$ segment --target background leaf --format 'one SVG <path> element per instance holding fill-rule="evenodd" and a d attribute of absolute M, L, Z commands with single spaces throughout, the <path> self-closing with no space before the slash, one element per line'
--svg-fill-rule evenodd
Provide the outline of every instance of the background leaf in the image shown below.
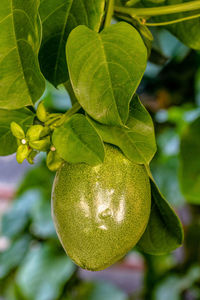
<path fill-rule="evenodd" d="M 0 109 L 0 156 L 8 155 L 13 153 L 15 152 L 17 148 L 17 144 L 16 139 L 13 135 L 10 129 L 10 124 L 13 120 L 14 121 L 20 125 L 24 130 L 27 130 L 28 126 L 33 124 L 34 115 L 29 109 L 23 108 L 24 109 L 15 110 L 11 111 L 3 109 Z"/>
<path fill-rule="evenodd" d="M 30 216 L 34 206 L 35 206 L 35 202 L 39 202 L 42 201 L 42 196 L 41 192 L 36 189 L 30 189 L 16 199 L 15 200 L 12 207 L 8 212 L 4 214 L 2 218 L 1 227 L 2 235 L 6 235 L 5 236 L 10 238 L 14 238 L 23 232 L 29 223 Z"/>
<path fill-rule="evenodd" d="M 193 265 L 186 273 L 184 272 L 180 277 L 180 273 L 178 274 L 171 274 L 160 282 L 156 287 L 153 294 L 153 299 L 158 300 L 162 299 L 163 300 L 167 300 L 171 299 L 176 300 L 180 300 L 185 290 L 189 289 L 193 284 L 199 280 L 200 276 L 200 267 L 197 265 Z M 195 295 L 194 293 L 194 297 L 192 296 L 195 300 L 196 296 L 195 298 L 196 295 L 198 298 L 199 292 L 197 296 L 197 294 Z"/>
<path fill-rule="evenodd" d="M 189 47 L 194 48 L 192 49 L 199 50 L 200 48 L 200 18 L 196 18 L 196 19 L 186 21 L 174 24 L 163 26 L 167 29 L 173 34 L 181 41 Z M 143 1 L 139 1 L 139 6 L 151 7 L 178 4 L 186 2 L 188 2 L 191 0 L 167 0 L 161 1 L 141 0 Z M 195 13 L 198 15 L 199 11 L 193 11 L 191 12 L 182 13 L 160 16 L 151 18 L 148 22 L 164 22 L 181 18 L 191 15 Z"/>
<path fill-rule="evenodd" d="M 37 237 L 42 239 L 53 238 L 57 238 L 56 234 L 55 229 L 51 215 L 51 203 L 50 198 L 47 198 L 43 196 L 42 198 L 36 198 L 34 204 L 30 213 L 32 222 L 31 223 L 30 230 L 33 235 Z"/>
<path fill-rule="evenodd" d="M 23 259 L 28 249 L 28 248 L 30 241 L 30 236 L 28 235 L 24 235 L 24 236 L 13 242 L 8 249 L 4 252 L 0 253 L 0 279 L 1 279 L 8 275 L 8 273 L 19 265 Z"/>
<path fill-rule="evenodd" d="M 126 124 L 126 127 L 110 126 L 103 125 L 89 118 L 89 120 L 94 126 L 99 134 L 102 138 L 104 142 L 110 143 L 115 145 L 119 147 L 123 152 L 127 158 L 135 163 L 139 163 L 140 164 L 145 163 L 149 163 L 153 157 L 155 153 L 156 149 L 156 145 L 154 131 L 154 126 L 151 117 L 145 108 L 141 103 L 138 96 L 135 96 L 132 100 L 130 107 L 130 113 L 129 118 Z"/>
<path fill-rule="evenodd" d="M 142 237 L 137 245 L 139 249 L 147 253 L 154 255 L 159 255 L 167 253 L 174 250 L 182 244 L 183 240 L 183 233 L 182 226 L 179 219 L 171 207 L 164 198 L 161 194 L 158 188 L 154 182 L 150 178 L 151 186 L 152 201 L 151 208 L 151 212 L 149 221 L 146 229 Z"/>
<path fill-rule="evenodd" d="M 37 101 L 44 91 L 44 80 L 40 72 L 37 56 L 39 50 L 40 38 L 40 23 L 38 17 L 38 10 L 39 0 L 16 1 L 10 0 L 2 0 L 0 6 L 0 67 L 1 71 L 0 76 L 0 108 L 15 109 L 23 107 L 23 106 L 32 105 Z"/>
<path fill-rule="evenodd" d="M 79 25 L 84 25 L 98 32 L 104 12 L 105 0 L 56 0 L 41 0 L 40 9 L 40 13 L 43 29 L 43 37 L 39 57 L 42 72 L 49 81 L 56 86 L 61 83 L 64 83 L 68 78 L 68 74 L 65 51 L 65 46 L 68 36 L 72 29 Z"/>
<path fill-rule="evenodd" d="M 200 153 L 200 117 L 193 122 L 187 126 L 183 133 L 181 138 L 180 155 L 180 181 L 181 189 L 188 202 L 196 204 L 200 204 L 200 161 L 199 157 Z"/>
<path fill-rule="evenodd" d="M 146 48 L 139 33 L 130 25 L 124 22 L 120 22 L 105 29 L 99 34 L 91 30 L 84 26 L 80 26 L 74 29 L 71 33 L 68 40 L 66 50 L 70 77 L 75 94 L 78 100 L 87 113 L 96 120 L 104 124 L 115 125 L 120 125 L 128 120 L 129 104 L 134 93 L 140 82 L 146 67 L 147 55 Z"/>
<path fill-rule="evenodd" d="M 66 282 L 72 275 L 75 270 L 75 266 L 67 256 L 63 253 L 56 250 L 55 246 L 49 245 L 51 244 L 47 244 L 43 246 L 42 245 L 34 247 L 30 250 L 26 258 L 23 263 L 18 270 L 16 278 L 17 285 L 20 292 L 25 299 L 34 300 L 52 300 L 57 299 L 60 295 L 64 286 Z"/>
<path fill-rule="evenodd" d="M 64 300 L 87 300 L 112 300 L 110 299 L 119 300 L 128 300 L 128 297 L 125 292 L 121 291 L 120 289 L 113 285 L 109 283 L 105 282 L 83 282 L 76 287 L 71 294 L 66 296 L 68 297 L 61 299 Z"/>
<path fill-rule="evenodd" d="M 66 161 L 70 163 L 77 163 L 84 162 L 90 165 L 96 165 L 102 163 L 104 159 L 104 149 L 103 144 L 99 136 L 94 128 L 88 121 L 85 116 L 79 114 L 75 114 L 61 126 L 54 131 L 53 136 L 53 142 L 60 157 L 61 157 Z"/>

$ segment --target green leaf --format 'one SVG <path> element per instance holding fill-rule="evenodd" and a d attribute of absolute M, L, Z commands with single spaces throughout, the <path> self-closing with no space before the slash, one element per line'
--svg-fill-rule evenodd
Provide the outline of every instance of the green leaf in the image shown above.
<path fill-rule="evenodd" d="M 96 165 L 102 163 L 104 159 L 104 149 L 103 144 L 99 136 L 94 128 L 88 121 L 84 115 L 79 114 L 75 114 L 69 119 L 60 127 L 56 129 L 53 134 L 53 143 L 57 151 L 58 155 L 66 161 L 70 163 L 79 163 L 83 162 L 92 165 Z"/>
<path fill-rule="evenodd" d="M 48 197 L 42 196 L 44 197 L 39 197 L 35 199 L 34 203 L 30 212 L 31 218 L 31 224 L 30 229 L 31 227 L 31 233 L 38 238 L 44 239 L 51 238 L 57 239 L 55 229 L 51 215 L 51 202 L 50 202 Z"/>
<path fill-rule="evenodd" d="M 194 204 L 200 204 L 200 161 L 199 157 L 200 151 L 200 117 L 193 122 L 187 126 L 183 133 L 181 138 L 180 155 L 180 177 L 179 175 L 180 181 L 181 189 L 187 201 Z"/>
<path fill-rule="evenodd" d="M 99 34 L 91 30 L 84 26 L 79 26 L 72 31 L 68 40 L 66 50 L 70 77 L 75 94 L 80 104 L 92 118 L 104 124 L 113 125 L 121 125 L 127 121 L 129 109 L 129 104 L 140 82 L 146 68 L 147 56 L 146 48 L 139 33 L 130 25 L 124 22 L 120 22 L 105 29 Z"/>
<path fill-rule="evenodd" d="M 40 245 L 31 248 L 23 263 L 20 267 L 17 272 L 16 279 L 16 283 L 21 293 L 25 299 L 34 300 L 41 300 L 58 299 L 61 294 L 65 284 L 70 279 L 76 268 L 69 258 L 61 251 L 57 249 L 53 245 L 45 244 L 44 246 Z"/>
<path fill-rule="evenodd" d="M 196 18 L 191 20 L 185 21 L 179 23 L 163 26 L 167 29 L 178 38 L 178 39 L 189 47 L 199 51 L 200 47 L 200 28 L 199 24 L 200 22 L 200 18 Z M 160 16 L 155 17 L 151 18 L 149 22 L 165 22 L 182 18 L 188 16 L 199 13 L 199 11 L 191 11 L 193 12 L 182 13 Z M 188 2 L 188 0 L 166 0 L 162 1 L 142 0 L 141 2 L 143 6 L 148 7 L 160 6 L 178 4 L 186 2 Z"/>
<path fill-rule="evenodd" d="M 17 191 L 17 195 L 21 195 L 25 192 L 30 190 L 31 189 L 37 189 L 43 193 L 46 197 L 50 199 L 51 197 L 51 188 L 53 183 L 54 175 L 51 171 L 47 169 L 45 160 L 42 160 L 35 165 L 37 166 L 32 167 L 26 172 L 26 176 L 24 177 L 22 182 L 20 184 Z M 40 176 L 37 175 L 40 174 Z"/>
<path fill-rule="evenodd" d="M 0 279 L 1 279 L 8 275 L 10 271 L 11 271 L 19 265 L 23 259 L 28 249 L 28 248 L 30 241 L 30 236 L 26 235 L 24 235 L 19 239 L 12 243 L 8 249 L 1 253 L 0 251 Z"/>
<path fill-rule="evenodd" d="M 48 80 L 56 86 L 61 83 L 63 83 L 68 80 L 68 74 L 65 51 L 65 45 L 69 34 L 77 25 L 85 25 L 90 28 L 98 31 L 100 27 L 104 11 L 105 0 L 55 0 L 41 0 L 40 9 L 40 13 L 43 29 L 43 37 L 39 57 L 42 72 Z"/>
<path fill-rule="evenodd" d="M 183 273 L 170 273 L 167 277 L 165 276 L 156 286 L 156 287 L 153 292 L 153 299 L 156 300 L 170 300 L 168 299 L 178 300 L 182 299 L 182 294 L 183 296 L 184 291 L 191 291 L 192 294 L 192 287 L 194 287 L 196 282 L 198 282 L 198 281 L 200 277 L 200 268 L 198 264 L 190 266 L 188 271 Z M 199 298 L 200 293 L 199 295 L 198 289 L 196 293 L 194 291 L 194 298 Z"/>
<path fill-rule="evenodd" d="M 150 179 L 151 185 L 152 202 L 150 218 L 146 229 L 142 237 L 137 245 L 142 252 L 148 253 L 154 255 L 161 255 L 170 252 L 178 247 L 182 245 L 183 239 L 183 231 L 181 223 L 178 217 L 175 213 L 171 207 L 162 195 L 159 190 L 155 183 Z"/>
<path fill-rule="evenodd" d="M 14 153 L 17 149 L 17 144 L 16 139 L 13 135 L 11 131 L 10 126 L 11 122 L 15 121 L 18 125 L 19 124 L 25 131 L 29 125 L 32 125 L 34 117 L 34 114 L 29 110 L 25 108 L 23 109 L 15 110 L 11 111 L 2 109 L 0 109 L 0 156 L 10 155 L 10 154 Z"/>
<path fill-rule="evenodd" d="M 30 217 L 30 213 L 34 204 L 37 198 L 37 201 L 42 201 L 42 193 L 35 188 L 34 189 L 30 187 L 28 191 L 26 191 L 16 199 L 14 201 L 9 211 L 4 214 L 2 218 L 1 227 L 2 235 L 6 236 L 13 239 L 14 238 L 22 233 L 26 227 L 29 221 Z"/>
<path fill-rule="evenodd" d="M 34 0 L 24 1 L 20 0 L 16 1 L 12 0 L 2 0 L 0 6 L 0 67 L 1 71 L 0 76 L 0 107 L 6 109 L 15 109 L 34 104 L 42 94 L 44 90 L 44 80 L 41 74 L 37 57 L 37 54 L 39 50 L 40 38 L 40 23 L 38 17 L 38 10 L 39 0 Z"/>
<path fill-rule="evenodd" d="M 74 286 L 73 290 L 68 292 L 66 297 L 62 298 L 62 300 L 91 300 L 112 300 L 110 299 L 119 300 L 128 300 L 128 297 L 125 292 L 124 292 L 117 287 L 107 282 L 82 282 L 81 284 Z"/>
<path fill-rule="evenodd" d="M 130 113 L 129 118 L 126 124 L 126 127 L 110 126 L 103 125 L 89 118 L 87 119 L 90 121 L 104 141 L 108 143 L 113 144 L 119 147 L 128 159 L 138 164 L 149 163 L 153 157 L 156 151 L 156 146 L 153 123 L 151 117 L 145 108 L 141 103 L 138 96 L 135 96 L 132 100 L 130 107 Z"/>

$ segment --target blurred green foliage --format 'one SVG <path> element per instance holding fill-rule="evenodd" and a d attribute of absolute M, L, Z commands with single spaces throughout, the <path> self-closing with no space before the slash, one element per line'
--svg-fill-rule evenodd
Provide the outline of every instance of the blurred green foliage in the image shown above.
<path fill-rule="evenodd" d="M 199 137 L 200 129 L 199 121 L 200 111 L 200 54 L 189 50 L 173 37 L 161 30 L 159 34 L 159 41 L 154 41 L 156 48 L 167 57 L 167 60 L 164 65 L 157 65 L 150 63 L 139 91 L 144 97 L 144 103 L 152 115 L 155 125 L 158 150 L 151 164 L 153 174 L 163 194 L 182 216 L 185 232 L 185 241 L 183 247 L 175 252 L 167 255 L 159 256 L 144 255 L 146 266 L 144 273 L 144 285 L 140 287 L 139 293 L 128 296 L 116 286 L 106 282 L 98 281 L 86 282 L 77 277 L 77 268 L 64 252 L 57 238 L 51 216 L 51 191 L 54 175 L 47 168 L 42 155 L 35 166 L 28 170 L 17 191 L 16 197 L 11 208 L 3 217 L 1 223 L 1 235 L 7 239 L 9 245 L 5 251 L 0 253 L 0 297 L 6 300 L 116 300 L 136 299 L 141 300 L 200 300 L 200 198 L 199 167 L 200 141 Z M 48 84 L 44 97 L 48 110 L 65 111 L 70 107 L 69 97 L 64 90 L 58 91 Z"/>

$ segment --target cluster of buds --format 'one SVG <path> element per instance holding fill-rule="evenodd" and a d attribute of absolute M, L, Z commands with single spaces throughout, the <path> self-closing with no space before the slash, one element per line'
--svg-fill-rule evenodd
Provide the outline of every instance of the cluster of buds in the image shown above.
<path fill-rule="evenodd" d="M 39 103 L 36 113 L 37 117 L 41 124 L 32 125 L 25 134 L 23 129 L 20 125 L 13 121 L 10 126 L 12 134 L 16 137 L 18 146 L 16 154 L 16 158 L 17 162 L 21 164 L 26 158 L 30 164 L 34 164 L 34 159 L 37 154 L 42 151 L 47 153 L 47 166 L 50 170 L 55 171 L 61 166 L 62 160 L 57 153 L 56 148 L 52 145 L 51 138 L 52 132 L 52 128 L 45 123 L 52 117 L 49 118 L 43 103 Z"/>

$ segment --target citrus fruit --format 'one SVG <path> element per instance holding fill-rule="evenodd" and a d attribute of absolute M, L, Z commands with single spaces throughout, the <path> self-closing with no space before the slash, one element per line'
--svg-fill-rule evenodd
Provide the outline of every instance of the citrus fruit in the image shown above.
<path fill-rule="evenodd" d="M 138 241 L 145 230 L 149 217 L 151 200 L 149 179 L 144 166 L 135 164 L 130 161 L 116 148 L 107 144 L 105 147 L 106 152 L 104 163 L 94 167 L 84 164 L 71 164 L 65 163 L 59 170 L 56 175 L 53 187 L 52 196 L 52 214 L 58 236 L 68 256 L 79 266 L 86 269 L 95 271 L 104 269 L 123 257 Z"/>

